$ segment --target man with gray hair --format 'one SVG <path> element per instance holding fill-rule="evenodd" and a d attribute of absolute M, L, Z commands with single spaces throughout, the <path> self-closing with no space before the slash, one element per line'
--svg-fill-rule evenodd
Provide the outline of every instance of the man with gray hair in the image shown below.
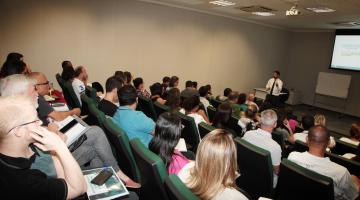
<path fill-rule="evenodd" d="M 282 153 L 280 145 L 275 141 L 272 138 L 272 132 L 275 127 L 276 129 L 277 121 L 277 116 L 275 111 L 270 109 L 266 110 L 261 113 L 261 118 L 260 122 L 261 126 L 259 129 L 246 132 L 244 136 L 243 137 L 244 140 L 252 144 L 270 152 L 274 175 L 274 189 L 276 186 L 279 172 L 279 168 L 281 161 L 281 153 Z"/>

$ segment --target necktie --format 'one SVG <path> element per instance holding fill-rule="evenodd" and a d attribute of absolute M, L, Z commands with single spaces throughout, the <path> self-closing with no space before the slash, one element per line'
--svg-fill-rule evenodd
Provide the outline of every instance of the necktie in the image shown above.
<path fill-rule="evenodd" d="M 276 81 L 276 79 L 274 79 L 274 82 L 270 91 L 270 95 L 273 95 L 273 92 Z"/>

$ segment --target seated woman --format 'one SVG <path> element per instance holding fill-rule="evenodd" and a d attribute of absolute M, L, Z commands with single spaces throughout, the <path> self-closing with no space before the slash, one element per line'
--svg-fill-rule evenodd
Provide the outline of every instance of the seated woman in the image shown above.
<path fill-rule="evenodd" d="M 326 126 L 326 119 L 324 115 L 320 114 L 316 114 L 314 117 L 314 121 L 315 119 L 314 123 L 315 125 L 319 125 Z"/>
<path fill-rule="evenodd" d="M 351 126 L 350 131 L 350 135 L 351 137 L 349 138 L 345 137 L 341 137 L 340 140 L 344 142 L 345 142 L 358 146 L 360 143 L 360 122 L 356 122 L 358 123 L 353 123 Z"/>
<path fill-rule="evenodd" d="M 200 199 L 207 200 L 217 200 L 230 199 L 243 200 L 247 199 L 243 194 L 236 189 L 237 187 L 235 181 L 238 175 L 237 172 L 237 153 L 235 144 L 234 144 L 232 135 L 222 129 L 216 129 L 205 136 L 198 146 L 195 162 L 191 162 L 187 165 L 179 172 L 178 176 Z"/>
<path fill-rule="evenodd" d="M 197 125 L 202 122 L 204 122 L 208 124 L 212 124 L 209 121 L 208 117 L 207 117 L 205 112 L 201 109 L 199 109 L 200 105 L 200 100 L 198 96 L 194 96 L 192 97 L 186 98 L 183 103 L 183 109 L 180 110 L 180 112 L 184 114 L 193 118 L 196 124 Z"/>
<path fill-rule="evenodd" d="M 133 80 L 134 87 L 136 88 L 137 94 L 138 96 L 142 96 L 146 98 L 150 98 L 151 95 L 150 94 L 145 88 L 143 80 L 141 77 L 138 77 Z"/>
<path fill-rule="evenodd" d="M 287 118 L 287 115 L 285 109 L 279 109 L 277 113 L 278 118 L 277 123 L 276 129 L 274 129 L 274 131 L 282 134 L 285 141 L 289 141 L 290 143 L 294 143 L 294 135 L 292 130 L 290 126 L 290 124 Z"/>
<path fill-rule="evenodd" d="M 251 106 L 250 104 L 245 112 L 241 112 L 240 118 L 238 122 L 238 125 L 242 128 L 242 132 L 243 134 L 248 131 L 253 130 L 255 130 L 259 121 L 257 106 L 252 104 Z"/>
<path fill-rule="evenodd" d="M 246 104 L 247 96 L 245 93 L 240 93 L 238 97 L 238 101 L 237 104 L 239 105 L 240 109 L 240 111 L 244 112 L 248 109 L 248 105 Z"/>
<path fill-rule="evenodd" d="M 166 101 L 165 106 L 166 104 L 169 108 L 171 112 L 176 112 L 180 110 L 181 99 L 180 94 L 180 90 L 177 88 L 173 88 L 167 91 Z"/>
<path fill-rule="evenodd" d="M 236 132 L 233 130 L 228 128 L 229 126 L 229 122 L 232 115 L 232 109 L 229 103 L 223 103 L 219 105 L 214 117 L 212 125 L 217 128 L 220 129 L 224 129 L 230 132 L 235 136 L 236 136 Z"/>
<path fill-rule="evenodd" d="M 175 149 L 180 139 L 181 131 L 181 119 L 174 113 L 167 112 L 160 115 L 156 123 L 154 135 L 152 139 L 149 144 L 149 149 L 156 154 L 160 156 L 160 157 L 164 162 L 169 174 L 177 174 L 185 165 L 189 163 L 189 160 L 179 151 Z"/>
<path fill-rule="evenodd" d="M 163 93 L 163 86 L 159 83 L 157 82 L 150 86 L 151 96 L 152 97 L 150 97 L 153 102 L 157 102 L 163 105 L 166 103 L 166 99 L 165 101 L 162 97 Z"/>

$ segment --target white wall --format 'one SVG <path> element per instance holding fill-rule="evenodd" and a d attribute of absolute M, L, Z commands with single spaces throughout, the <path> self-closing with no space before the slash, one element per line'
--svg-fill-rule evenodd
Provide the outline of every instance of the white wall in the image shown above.
<path fill-rule="evenodd" d="M 287 86 L 291 88 L 295 88 L 302 91 L 303 95 L 302 101 L 306 104 L 313 105 L 314 96 L 318 74 L 320 72 L 327 72 L 352 75 L 351 83 L 347 100 L 345 113 L 346 113 L 356 116 L 360 116 L 360 94 L 359 90 L 360 82 L 360 73 L 340 70 L 332 70 L 328 69 L 330 65 L 335 34 L 334 32 L 300 32 L 298 33 L 291 33 L 290 38 L 291 44 L 289 50 L 289 63 L 286 71 L 285 80 Z M 340 99 L 322 96 L 316 96 L 316 106 L 342 112 L 343 110 L 344 101 Z"/>
<path fill-rule="evenodd" d="M 287 52 L 288 32 L 230 19 L 185 10 L 146 3 L 133 0 L 85 0 L 81 1 L 3 0 L 0 7 L 0 45 L 0 62 L 11 51 L 22 52 L 25 56 L 25 61 L 32 67 L 33 71 L 43 71 L 51 81 L 55 81 L 54 75 L 61 70 L 60 63 L 64 60 L 71 60 L 74 65 L 83 65 L 87 67 L 91 81 L 99 81 L 103 83 L 116 70 L 130 70 L 134 76 L 142 76 L 147 84 L 159 81 L 166 75 L 179 75 L 182 88 L 186 80 L 197 80 L 200 85 L 211 83 L 214 89 L 213 93 L 218 94 L 226 87 L 246 92 L 255 87 L 263 87 L 268 78 L 274 69 L 284 70 L 287 59 Z"/>

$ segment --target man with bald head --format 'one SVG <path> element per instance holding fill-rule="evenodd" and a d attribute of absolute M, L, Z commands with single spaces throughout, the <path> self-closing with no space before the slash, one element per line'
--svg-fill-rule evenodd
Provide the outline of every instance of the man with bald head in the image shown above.
<path fill-rule="evenodd" d="M 346 168 L 331 161 L 328 157 L 324 157 L 327 147 L 330 141 L 330 136 L 329 132 L 325 126 L 318 125 L 310 128 L 307 138 L 307 142 L 309 147 L 309 151 L 301 153 L 299 152 L 294 152 L 290 153 L 288 159 L 293 162 L 305 168 L 309 169 L 318 173 L 329 177 L 333 179 L 334 184 L 334 191 L 335 199 L 347 199 L 351 200 L 355 199 L 359 194 L 360 180 L 355 176 L 351 175 Z"/>
<path fill-rule="evenodd" d="M 49 123 L 48 120 L 49 117 L 54 120 L 56 121 L 60 121 L 64 119 L 69 116 L 74 115 L 80 116 L 81 112 L 79 108 L 76 108 L 66 112 L 61 111 L 55 111 L 44 98 L 44 94 L 45 95 L 49 94 L 50 87 L 49 82 L 45 75 L 39 72 L 33 72 L 29 75 L 35 82 L 35 88 L 39 96 L 38 101 L 39 106 L 38 109 L 38 114 L 44 125 L 46 125 Z"/>

